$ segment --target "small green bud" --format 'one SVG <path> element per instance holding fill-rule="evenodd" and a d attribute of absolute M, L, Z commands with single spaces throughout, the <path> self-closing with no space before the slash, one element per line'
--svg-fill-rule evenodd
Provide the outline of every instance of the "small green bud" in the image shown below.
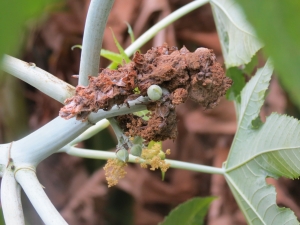
<path fill-rule="evenodd" d="M 132 142 L 134 144 L 142 144 L 143 142 L 143 138 L 139 136 L 135 136 Z"/>
<path fill-rule="evenodd" d="M 162 96 L 162 90 L 160 86 L 156 85 L 151 85 L 147 90 L 147 94 L 150 99 L 154 101 L 159 100 Z"/>
<path fill-rule="evenodd" d="M 134 144 L 131 149 L 130 151 L 130 155 L 131 153 L 132 155 L 140 157 L 142 153 L 142 145 L 140 144 Z"/>
<path fill-rule="evenodd" d="M 158 155 L 163 161 L 166 157 L 164 152 L 162 151 L 160 151 Z"/>
<path fill-rule="evenodd" d="M 122 161 L 125 162 L 127 162 L 129 158 L 129 154 L 127 150 L 125 149 L 121 149 L 117 151 L 116 154 L 117 158 Z"/>

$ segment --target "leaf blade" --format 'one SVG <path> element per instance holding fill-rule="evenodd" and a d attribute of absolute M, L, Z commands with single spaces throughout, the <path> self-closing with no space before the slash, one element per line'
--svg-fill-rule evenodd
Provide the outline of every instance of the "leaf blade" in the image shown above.
<path fill-rule="evenodd" d="M 249 63 L 254 54 L 263 46 L 256 36 L 251 25 L 247 21 L 243 14 L 243 12 L 238 4 L 231 0 L 210 0 L 217 29 L 219 35 L 226 67 L 228 68 L 245 64 Z"/>
<path fill-rule="evenodd" d="M 257 70 L 255 75 L 246 85 L 243 89 L 241 93 L 241 102 L 236 102 L 237 111 L 238 117 L 238 128 L 232 144 L 227 163 L 226 168 L 231 165 L 232 160 L 238 159 L 242 159 L 247 156 L 247 152 L 242 152 L 241 150 L 245 144 L 245 140 L 250 140 L 250 137 L 253 133 L 250 132 L 252 127 L 252 121 L 256 119 L 259 115 L 260 109 L 264 101 L 265 94 L 269 84 L 273 70 L 272 64 L 269 60 L 263 68 Z M 243 138 L 246 136 L 248 138 Z"/>
<path fill-rule="evenodd" d="M 300 108 L 299 88 L 300 84 L 300 78 L 299 74 L 300 68 L 299 60 L 300 56 L 300 43 L 299 38 L 300 34 L 300 30 L 296 21 L 300 21 L 300 13 L 299 15 L 300 2 L 291 0 L 281 1 L 240 0 L 236 2 L 242 7 L 245 14 L 255 30 L 260 39 L 266 44 L 264 51 L 267 55 L 271 57 L 274 63 L 274 67 L 278 72 L 278 76 L 283 86 L 289 94 L 292 101 Z"/>
<path fill-rule="evenodd" d="M 111 28 L 111 30 L 113 37 L 115 43 L 120 53 L 120 54 L 127 64 L 128 63 L 131 61 L 120 44 L 119 43 L 114 34 L 113 30 Z"/>
<path fill-rule="evenodd" d="M 181 225 L 185 224 L 190 225 L 199 225 L 204 224 L 204 219 L 210 204 L 215 198 L 213 197 L 209 197 L 203 198 L 197 197 L 187 201 L 180 205 L 170 212 L 170 213 L 160 225 Z"/>

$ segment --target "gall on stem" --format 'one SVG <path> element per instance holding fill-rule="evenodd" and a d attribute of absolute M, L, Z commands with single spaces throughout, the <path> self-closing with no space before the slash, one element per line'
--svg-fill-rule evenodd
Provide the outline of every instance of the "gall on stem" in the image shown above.
<path fill-rule="evenodd" d="M 216 60 L 216 58 L 212 50 L 204 48 L 198 48 L 195 52 L 191 52 L 184 47 L 179 50 L 175 47 L 169 47 L 166 43 L 162 46 L 154 47 L 143 54 L 136 52 L 133 57 L 132 62 L 121 66 L 116 70 L 104 69 L 100 71 L 98 77 L 89 77 L 89 85 L 85 87 L 80 85 L 76 87 L 76 94 L 65 101 L 65 105 L 60 111 L 60 116 L 66 119 L 75 117 L 79 120 L 86 120 L 91 112 L 96 112 L 100 109 L 109 110 L 115 105 L 122 105 L 141 96 L 148 96 L 147 92 L 149 87 L 156 85 L 163 89 L 166 89 L 168 94 L 163 95 L 160 99 L 150 101 L 146 106 L 149 111 L 150 119 L 147 121 L 138 116 L 131 114 L 123 115 L 117 117 L 118 122 L 125 134 L 132 137 L 139 136 L 143 138 L 147 142 L 152 140 L 157 141 L 162 141 L 168 139 L 175 139 L 177 136 L 177 123 L 175 110 L 175 106 L 185 102 L 188 97 L 207 109 L 214 108 L 225 94 L 232 84 L 232 80 L 225 76 L 221 65 Z M 138 87 L 139 93 L 133 91 Z"/>

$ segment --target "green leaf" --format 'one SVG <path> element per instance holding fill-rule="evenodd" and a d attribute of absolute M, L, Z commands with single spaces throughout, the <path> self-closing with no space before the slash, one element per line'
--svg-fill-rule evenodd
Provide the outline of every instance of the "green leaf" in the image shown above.
<path fill-rule="evenodd" d="M 0 1 L 0 26 L 1 30 L 0 41 L 0 58 L 3 53 L 15 55 L 20 46 L 21 40 L 23 39 L 24 29 L 29 24 L 26 24 L 30 19 L 35 18 L 45 13 L 46 6 L 49 6 L 49 2 L 50 3 L 56 2 L 56 0 L 43 0 L 45 1 L 37 0 L 26 1 L 24 0 L 13 0 L 7 1 L 3 0 L 5 1 Z"/>
<path fill-rule="evenodd" d="M 300 31 L 299 27 L 300 15 L 299 11 L 300 7 L 300 1 L 288 0 L 283 1 L 281 0 L 266 1 L 256 0 L 240 0 L 236 2 L 239 3 L 243 9 L 249 21 L 252 25 L 260 39 L 265 43 L 265 53 L 272 58 L 275 69 L 278 73 L 280 80 L 293 102 L 300 108 L 300 75 L 299 77 L 300 65 L 299 61 L 300 57 Z"/>
<path fill-rule="evenodd" d="M 227 68 L 238 66 L 249 63 L 253 55 L 263 46 L 256 36 L 252 28 L 245 18 L 243 12 L 239 6 L 232 0 L 210 0 L 217 29 L 220 39 L 226 67 Z"/>
<path fill-rule="evenodd" d="M 273 66 L 269 60 L 264 67 L 260 69 L 258 69 L 254 77 L 251 78 L 251 79 L 244 88 L 241 93 L 241 103 L 237 102 L 238 114 L 238 129 L 237 134 L 240 129 L 247 129 L 250 125 L 252 120 L 256 119 L 259 115 L 260 109 L 263 104 L 266 90 L 267 90 L 271 77 L 273 70 Z"/>
<path fill-rule="evenodd" d="M 240 99 L 238 97 L 246 83 L 245 80 L 243 73 L 241 70 L 235 67 L 233 67 L 226 70 L 226 76 L 231 78 L 233 80 L 233 84 L 227 92 L 226 95 L 227 99 L 232 100 L 236 100 Z"/>
<path fill-rule="evenodd" d="M 120 64 L 122 64 L 123 57 L 120 54 L 116 53 L 113 52 L 108 50 L 102 49 L 101 48 L 100 55 L 103 57 L 119 65 Z M 78 48 L 82 49 L 82 46 L 80 45 L 75 45 L 71 47 L 72 51 L 74 48 Z"/>
<path fill-rule="evenodd" d="M 249 224 L 266 224 L 270 225 L 287 224 L 299 224 L 295 215 L 290 209 L 280 208 L 276 205 L 276 193 L 274 187 L 266 183 L 266 177 L 272 177 L 277 178 L 282 176 L 293 179 L 299 177 L 300 173 L 300 159 L 299 155 L 300 151 L 300 125 L 299 121 L 293 118 L 282 115 L 272 114 L 261 128 L 256 130 L 248 130 L 249 134 L 245 132 L 236 137 L 244 141 L 243 148 L 239 149 L 242 155 L 241 159 L 231 154 L 230 165 L 226 165 L 225 177 L 240 207 L 247 219 Z"/>
<path fill-rule="evenodd" d="M 298 120 L 284 115 L 273 114 L 267 118 L 266 123 L 262 124 L 259 117 L 259 114 L 272 73 L 272 66 L 269 60 L 262 69 L 258 70 L 256 74 L 245 86 L 241 94 L 241 103 L 237 103 L 239 114 L 238 122 L 239 126 L 232 145 L 225 168 L 225 177 L 235 197 L 249 224 L 257 225 L 264 224 L 270 225 L 287 224 L 293 225 L 299 224 L 294 214 L 290 209 L 280 208 L 276 205 L 276 193 L 274 187 L 266 183 L 266 178 L 269 177 L 277 178 L 282 176 L 293 179 L 299 177 L 300 173 L 300 124 Z"/>
<path fill-rule="evenodd" d="M 126 22 L 126 24 L 128 28 L 128 32 L 130 36 L 131 40 L 131 42 L 132 44 L 135 40 L 134 34 L 132 28 L 128 22 Z"/>
<path fill-rule="evenodd" d="M 143 111 L 134 112 L 133 114 L 142 118 L 143 120 L 148 121 L 150 119 L 149 115 L 150 111 L 148 110 L 141 110 Z"/>
<path fill-rule="evenodd" d="M 105 58 L 110 60 L 115 63 L 120 64 L 122 64 L 123 57 L 120 55 L 121 54 L 115 53 L 111 51 L 103 49 L 101 49 L 100 55 Z"/>
<path fill-rule="evenodd" d="M 254 69 L 257 65 L 258 63 L 258 59 L 257 55 L 254 55 L 249 63 L 243 68 L 243 72 L 248 75 L 252 75 L 252 73 Z"/>
<path fill-rule="evenodd" d="M 119 43 L 116 38 L 113 31 L 112 32 L 112 28 L 111 30 L 113 37 L 115 43 L 122 57 L 122 59 L 124 59 L 126 63 L 129 63 L 131 61 L 120 44 Z"/>
<path fill-rule="evenodd" d="M 170 212 L 170 213 L 160 225 L 200 225 L 204 224 L 204 220 L 205 216 L 206 215 L 210 204 L 215 198 L 216 197 L 209 197 L 203 198 L 198 197 L 191 199 L 181 204 Z"/>

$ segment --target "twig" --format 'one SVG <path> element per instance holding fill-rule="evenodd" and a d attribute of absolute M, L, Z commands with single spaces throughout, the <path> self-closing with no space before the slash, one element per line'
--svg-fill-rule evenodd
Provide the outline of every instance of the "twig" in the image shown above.
<path fill-rule="evenodd" d="M 65 99 L 69 98 L 73 96 L 75 92 L 75 88 L 67 83 L 47 72 L 37 67 L 32 63 L 28 63 L 8 55 L 4 55 L 1 62 L 1 69 L 6 72 L 11 74 L 16 77 L 22 80 L 36 88 L 47 95 L 60 102 L 64 103 Z"/>
<path fill-rule="evenodd" d="M 114 2 L 114 0 L 92 0 L 90 4 L 87 16 L 84 32 L 82 48 L 79 76 L 79 85 L 88 86 L 88 76 L 97 76 L 99 71 L 100 55 L 101 48 L 104 31 L 109 13 Z"/>
<path fill-rule="evenodd" d="M 152 38 L 161 30 L 169 25 L 183 16 L 205 4 L 209 2 L 209 0 L 197 0 L 185 5 L 179 9 L 175 11 L 157 23 L 140 36 L 140 37 L 125 50 L 125 53 L 128 55 L 126 56 L 130 56 L 134 53 Z"/>
<path fill-rule="evenodd" d="M 32 204 L 41 218 L 45 224 L 50 225 L 67 225 L 66 221 L 64 220 L 60 214 L 56 209 L 47 196 L 44 191 L 36 176 L 35 172 L 31 169 L 23 168 L 24 169 L 19 169 L 15 174 L 16 179 L 22 187 Z M 16 224 L 18 223 L 13 223 Z"/>
<path fill-rule="evenodd" d="M 24 220 L 23 209 L 22 208 L 20 195 L 21 193 L 21 189 L 20 185 L 16 182 L 14 175 L 14 172 L 12 166 L 14 166 L 10 163 L 4 173 L 1 184 L 1 200 L 4 217 L 6 225 L 13 225 L 17 224 L 19 225 L 23 225 L 25 224 Z"/>
<path fill-rule="evenodd" d="M 93 136 L 97 133 L 108 127 L 110 123 L 109 122 L 107 119 L 102 119 L 93 126 L 89 128 L 75 139 L 72 141 L 70 143 L 71 147 L 73 145 L 75 145 L 80 142 L 88 139 Z"/>
<path fill-rule="evenodd" d="M 166 162 L 170 164 L 170 168 L 175 168 L 193 171 L 206 173 L 213 174 L 224 174 L 224 169 L 220 168 L 202 165 L 192 163 L 184 162 L 173 160 L 167 160 L 166 158 Z M 64 149 L 64 151 L 68 154 L 75 156 L 88 158 L 99 159 L 104 159 L 104 160 L 117 158 L 114 152 L 112 152 L 96 150 L 83 149 L 75 147 L 70 146 L 68 149 Z M 129 159 L 128 162 L 135 163 L 139 163 L 144 162 L 144 160 L 138 157 L 132 156 L 134 155 L 129 155 Z"/>

